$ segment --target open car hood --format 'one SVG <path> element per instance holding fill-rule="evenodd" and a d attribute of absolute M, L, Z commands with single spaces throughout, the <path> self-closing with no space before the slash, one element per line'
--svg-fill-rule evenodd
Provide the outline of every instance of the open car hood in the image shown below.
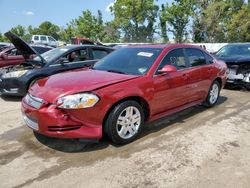
<path fill-rule="evenodd" d="M 44 58 L 42 58 L 42 56 L 35 50 L 24 41 L 20 38 L 11 32 L 9 31 L 4 34 L 13 44 L 16 48 L 17 49 L 18 49 L 25 59 L 25 60 L 29 59 L 31 55 L 36 55 L 40 57 L 43 62 L 46 62 Z"/>

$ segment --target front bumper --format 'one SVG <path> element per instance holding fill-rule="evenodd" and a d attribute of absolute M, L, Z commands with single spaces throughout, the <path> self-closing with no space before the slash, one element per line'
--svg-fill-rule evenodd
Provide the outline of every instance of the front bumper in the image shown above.
<path fill-rule="evenodd" d="M 16 96 L 23 96 L 25 95 L 27 91 L 26 84 L 22 82 L 23 81 L 18 78 L 0 78 L 0 93 L 1 95 Z"/>
<path fill-rule="evenodd" d="M 23 98 L 22 105 L 22 111 L 25 123 L 29 126 L 28 127 L 41 134 L 52 137 L 62 138 L 97 139 L 101 139 L 102 135 L 102 124 L 92 118 L 96 116 L 96 115 L 84 110 L 73 111 L 72 113 L 66 111 L 58 108 L 54 105 L 50 105 L 44 106 L 39 109 L 34 108 L 25 103 Z M 76 117 L 81 114 L 82 118 Z"/>

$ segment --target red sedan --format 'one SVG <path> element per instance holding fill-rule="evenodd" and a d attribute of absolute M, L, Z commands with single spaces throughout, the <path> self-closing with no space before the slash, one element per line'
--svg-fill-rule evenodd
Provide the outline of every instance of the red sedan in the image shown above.
<path fill-rule="evenodd" d="M 121 144 L 130 142 L 134 140 L 140 132 L 145 122 L 151 121 L 174 113 L 195 105 L 203 103 L 210 107 L 216 104 L 219 97 L 220 91 L 224 86 L 226 79 L 226 64 L 215 59 L 209 54 L 198 47 L 188 45 L 174 44 L 172 45 L 160 45 L 132 46 L 118 50 L 114 52 L 98 62 L 90 69 L 77 70 L 59 74 L 46 78 L 37 82 L 29 91 L 22 101 L 22 110 L 24 119 L 27 125 L 38 133 L 53 137 L 90 139 L 99 140 L 105 133 L 114 143 Z"/>

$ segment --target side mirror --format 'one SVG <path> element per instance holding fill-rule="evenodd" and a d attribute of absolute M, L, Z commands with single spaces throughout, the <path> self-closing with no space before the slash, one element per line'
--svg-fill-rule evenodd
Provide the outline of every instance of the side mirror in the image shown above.
<path fill-rule="evenodd" d="M 4 53 L 1 53 L 0 56 L 1 58 L 6 59 L 8 58 L 8 54 Z"/>
<path fill-rule="evenodd" d="M 158 73 L 161 74 L 166 74 L 170 73 L 178 71 L 177 70 L 177 68 L 175 66 L 171 65 L 166 65 L 160 70 L 158 70 Z"/>
<path fill-rule="evenodd" d="M 69 62 L 68 58 L 61 58 L 59 61 L 60 64 L 63 65 L 66 63 L 70 63 Z"/>

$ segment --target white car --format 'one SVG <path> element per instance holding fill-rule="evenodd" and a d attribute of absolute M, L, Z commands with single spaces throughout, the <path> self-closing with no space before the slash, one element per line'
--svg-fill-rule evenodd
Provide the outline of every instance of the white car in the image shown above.
<path fill-rule="evenodd" d="M 48 45 L 53 47 L 57 47 L 59 44 L 60 43 L 51 36 L 41 35 L 34 35 L 31 37 L 31 41 L 30 42 L 34 44 L 41 44 Z"/>

